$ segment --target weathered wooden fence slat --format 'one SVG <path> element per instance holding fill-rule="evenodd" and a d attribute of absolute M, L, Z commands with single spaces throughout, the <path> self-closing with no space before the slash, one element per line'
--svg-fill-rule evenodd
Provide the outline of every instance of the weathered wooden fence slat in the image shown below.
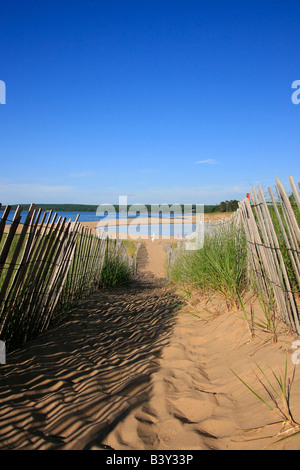
<path fill-rule="evenodd" d="M 101 273 L 104 261 L 106 256 L 122 256 L 122 260 L 126 260 L 120 244 L 106 238 L 100 238 L 90 230 L 81 225 L 77 217 L 74 223 L 62 217 L 58 217 L 53 211 L 42 213 L 33 203 L 30 207 L 24 223 L 21 223 L 22 207 L 18 205 L 10 225 L 7 224 L 11 210 L 10 205 L 5 208 L 0 223 L 0 339 L 6 341 L 9 348 L 14 348 L 35 336 L 49 327 L 54 319 L 58 320 L 74 301 L 92 293 L 100 287 Z M 127 257 L 128 266 L 132 264 L 133 260 Z"/>
<path fill-rule="evenodd" d="M 205 224 L 205 237 L 218 236 L 219 230 L 231 225 L 237 226 L 241 224 L 244 230 L 247 244 L 248 277 L 251 284 L 266 305 L 274 309 L 279 319 L 283 321 L 294 333 L 300 335 L 300 230 L 299 226 L 300 214 L 300 199 L 297 186 L 300 190 L 300 182 L 296 185 L 292 176 L 288 178 L 291 188 L 289 197 L 278 177 L 275 186 L 277 198 L 271 188 L 267 188 L 270 199 L 268 203 L 260 185 L 257 189 L 252 188 L 252 192 L 243 200 L 239 202 L 238 210 L 228 218 L 224 220 Z M 169 271 L 178 254 L 185 249 L 185 241 L 178 241 L 176 250 L 166 247 Z"/>
<path fill-rule="evenodd" d="M 251 265 L 252 275 L 259 287 L 261 293 L 266 300 L 274 296 L 278 317 L 294 332 L 300 335 L 300 314 L 299 305 L 300 283 L 300 264 L 299 251 L 300 231 L 295 212 L 288 196 L 279 179 L 277 177 L 276 184 L 277 201 L 271 188 L 267 188 L 272 202 L 268 204 L 260 186 L 250 194 L 252 206 L 247 198 L 239 203 L 239 207 L 246 235 L 249 265 Z M 292 176 L 289 180 L 298 210 L 299 195 Z M 287 266 L 288 258 L 291 263 L 289 272 Z M 271 216 L 271 209 L 274 209 L 274 220 Z M 275 222 L 278 222 L 278 230 L 275 229 Z M 294 276 L 294 281 L 291 277 L 291 270 Z"/>

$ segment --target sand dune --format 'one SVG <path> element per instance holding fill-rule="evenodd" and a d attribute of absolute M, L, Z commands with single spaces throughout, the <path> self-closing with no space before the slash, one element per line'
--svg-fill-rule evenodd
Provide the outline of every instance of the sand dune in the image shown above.
<path fill-rule="evenodd" d="M 261 333 L 249 342 L 249 331 L 242 317 L 235 312 L 225 312 L 223 301 L 215 298 L 212 304 L 206 298 L 194 299 L 191 304 L 183 306 L 180 298 L 165 282 L 165 255 L 160 242 L 146 242 L 139 253 L 137 282 L 129 288 L 100 292 L 78 303 L 67 322 L 45 333 L 19 350 L 8 355 L 6 366 L 0 366 L 0 449 L 28 449 L 99 450 L 112 448 L 116 450 L 149 449 L 155 450 L 260 449 L 272 443 L 281 426 L 265 427 L 270 423 L 278 421 L 278 416 L 257 400 L 233 374 L 231 368 L 256 389 L 261 387 L 255 378 L 256 362 L 263 368 L 270 365 L 277 373 L 284 365 L 287 350 L 290 367 L 292 337 L 282 335 L 277 345 L 273 346 L 267 333 Z M 300 391 L 299 370 L 296 370 L 291 405 L 296 420 L 300 421 L 299 397 Z M 298 436 L 271 447 L 277 449 L 300 449 L 300 437 Z M 242 430 L 263 427 L 258 433 Z M 207 307 L 214 312 L 207 313 Z"/>
<path fill-rule="evenodd" d="M 173 298 L 163 288 L 153 284 L 150 279 L 144 279 L 143 284 L 127 291 L 109 293 L 92 296 L 80 304 L 72 314 L 72 319 L 64 325 L 45 334 L 8 356 L 7 366 L 1 366 L 0 391 L 0 448 L 29 449 L 81 449 L 90 448 L 95 438 L 98 443 L 119 420 L 147 398 L 150 388 L 150 378 L 157 365 L 157 357 L 170 336 L 174 322 L 176 305 Z"/>
<path fill-rule="evenodd" d="M 245 386 L 238 381 L 231 371 L 231 367 L 257 390 L 263 389 L 256 379 L 256 362 L 269 372 L 268 366 L 272 365 L 276 372 L 280 372 L 285 364 L 285 352 L 291 344 L 287 338 L 281 340 L 278 345 L 271 346 L 269 342 L 263 345 L 261 343 L 264 338 L 260 337 L 250 343 L 248 331 L 242 320 L 232 313 L 225 318 L 221 316 L 206 324 L 186 311 L 178 316 L 168 345 L 163 349 L 159 362 L 159 368 L 151 375 L 151 398 L 140 405 L 114 428 L 103 442 L 116 449 L 195 450 L 254 450 L 269 447 L 273 449 L 300 449 L 300 440 L 299 436 L 278 444 L 273 444 L 280 438 L 275 436 L 281 431 L 282 423 L 268 428 L 268 424 L 279 421 L 276 411 L 272 412 L 247 390 Z M 300 384 L 299 375 L 293 385 L 293 394 L 292 407 L 299 422 L 300 415 L 299 398 Z M 259 432 L 253 429 L 263 427 Z"/>

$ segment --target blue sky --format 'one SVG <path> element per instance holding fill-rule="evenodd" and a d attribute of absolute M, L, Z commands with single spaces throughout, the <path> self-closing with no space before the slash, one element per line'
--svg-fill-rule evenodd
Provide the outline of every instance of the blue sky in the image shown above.
<path fill-rule="evenodd" d="M 274 186 L 276 176 L 285 184 L 289 175 L 300 181 L 300 106 L 291 102 L 293 80 L 300 80 L 299 18 L 300 4 L 299 0 L 156 0 L 14 1 L 0 3 L 0 79 L 6 83 L 6 105 L 0 105 L 0 200 L 3 204 L 26 203 L 83 203 L 90 204 L 117 203 L 119 195 L 128 195 L 128 203 L 183 203 L 214 204 L 226 199 L 243 199 L 253 185 Z"/>

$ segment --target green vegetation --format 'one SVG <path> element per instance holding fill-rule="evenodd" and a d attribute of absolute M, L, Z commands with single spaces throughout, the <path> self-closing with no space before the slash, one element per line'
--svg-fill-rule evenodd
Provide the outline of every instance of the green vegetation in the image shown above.
<path fill-rule="evenodd" d="M 222 213 L 227 212 L 235 212 L 238 208 L 239 201 L 237 200 L 229 200 L 231 201 L 225 200 L 227 201 L 223 201 L 219 204 L 213 207 L 212 212 L 218 212 Z"/>
<path fill-rule="evenodd" d="M 222 226 L 211 235 L 205 238 L 203 249 L 192 251 L 187 251 L 178 256 L 174 264 L 170 270 L 170 279 L 178 285 L 186 289 L 186 285 L 192 286 L 193 288 L 222 293 L 226 301 L 229 308 L 233 307 L 238 309 L 241 305 L 241 298 L 247 287 L 247 255 L 245 235 L 243 230 L 230 223 L 230 224 Z"/>
<path fill-rule="evenodd" d="M 96 212 L 98 207 L 97 205 L 72 204 L 36 204 L 36 208 L 40 208 L 44 211 L 48 210 L 52 210 L 55 212 Z M 26 211 L 29 209 L 30 205 L 31 204 L 18 204 L 24 208 L 22 209 Z M 12 205 L 12 210 L 16 209 L 18 205 Z M 3 203 L 1 210 L 2 209 L 6 206 Z"/>
<path fill-rule="evenodd" d="M 3 266 L 1 266 L 0 275 L 0 289 L 2 286 L 8 269 L 14 257 L 14 266 L 18 266 L 23 256 L 24 251 L 26 242 L 29 236 L 26 234 L 23 241 L 21 249 L 18 254 L 18 256 L 15 256 L 17 246 L 20 242 L 20 234 L 16 233 L 13 238 L 6 257 L 6 260 Z M 5 243 L 7 237 L 7 233 L 4 233 L 0 242 L 0 253 L 1 253 Z M 11 280 L 9 284 L 11 284 Z"/>
<path fill-rule="evenodd" d="M 130 283 L 132 275 L 132 271 L 127 262 L 122 260 L 117 257 L 112 257 L 107 255 L 105 259 L 101 273 L 101 279 L 100 284 L 105 288 L 113 288 L 122 285 L 126 285 Z"/>
<path fill-rule="evenodd" d="M 300 225 L 300 212 L 296 203 L 294 195 L 293 194 L 289 196 L 289 199 L 290 201 L 295 214 L 298 225 Z"/>
<path fill-rule="evenodd" d="M 2 300 L 0 307 L 0 339 L 6 342 L 7 350 L 11 351 L 51 326 L 65 321 L 74 303 L 103 287 L 114 287 L 129 283 L 134 269 L 132 260 L 127 257 L 127 247 L 117 244 L 115 240 L 101 240 L 89 234 L 81 233 L 74 240 L 72 231 L 62 237 L 60 228 L 55 228 L 49 233 L 37 230 L 35 239 L 29 235 L 15 234 L 11 237 L 4 233 L 0 242 L 0 249 L 2 260 L 0 268 L 0 296 Z M 73 256 L 71 261 L 70 256 L 73 251 Z"/>
<path fill-rule="evenodd" d="M 274 411 L 280 416 L 280 421 L 268 425 L 267 427 L 281 425 L 281 428 L 276 437 L 280 437 L 279 442 L 300 434 L 300 425 L 294 420 L 290 406 L 291 389 L 295 376 L 295 366 L 291 377 L 288 377 L 288 365 L 287 358 L 283 374 L 276 374 L 271 368 L 271 373 L 274 380 L 273 384 L 261 367 L 257 365 L 258 368 L 263 378 L 256 376 L 264 391 L 265 391 L 266 399 L 262 392 L 258 393 L 252 388 L 237 374 L 231 369 L 231 370 L 236 377 L 252 394 L 272 411 Z M 262 430 L 264 428 L 258 428 L 259 429 L 254 431 Z"/>
<path fill-rule="evenodd" d="M 128 255 L 129 257 L 133 257 L 133 256 L 136 252 L 136 243 L 134 241 L 130 240 L 123 240 L 122 243 L 127 247 L 128 251 Z"/>
<path fill-rule="evenodd" d="M 281 228 L 273 205 L 268 205 L 269 211 L 276 234 L 281 252 L 292 288 L 296 292 L 300 292 L 300 286 L 298 282 L 295 270 L 293 264 L 292 260 L 293 256 L 293 250 L 287 249 L 286 239 L 285 238 Z M 277 206 L 277 210 L 280 216 L 283 226 L 285 232 L 289 234 L 289 229 L 286 223 L 286 218 L 282 208 L 279 203 Z M 290 195 L 290 199 L 292 206 L 298 225 L 300 225 L 300 213 L 298 208 L 294 201 L 294 197 Z M 293 241 L 291 236 L 289 240 L 290 248 L 294 249 L 294 253 L 297 252 L 298 248 L 294 241 L 294 248 L 292 245 Z"/>
<path fill-rule="evenodd" d="M 73 204 L 38 204 L 37 202 L 36 206 L 44 211 L 48 210 L 52 210 L 55 212 L 92 212 L 96 213 L 99 206 L 97 205 Z M 158 207 L 163 212 L 168 212 L 168 208 L 172 206 L 172 204 L 166 205 L 163 207 L 156 205 L 151 205 L 148 204 L 144 205 L 133 205 L 134 210 L 138 211 L 139 209 L 143 211 L 147 210 L 148 213 L 151 213 L 151 207 L 154 213 L 158 211 Z M 219 212 L 215 209 L 219 206 L 213 205 L 204 205 L 204 213 Z M 103 211 L 113 212 L 112 206 L 108 205 L 107 206 L 103 205 L 101 208 L 102 213 Z M 20 204 L 23 208 L 26 212 L 29 208 L 30 204 Z M 119 205 L 113 205 L 115 213 L 119 213 Z M 13 211 L 17 208 L 17 204 L 11 206 Z M 126 210 L 132 209 L 132 205 L 128 205 Z M 1 209 L 5 209 L 5 204 L 3 204 Z M 183 211 L 184 206 L 182 203 L 181 207 Z M 193 205 L 193 211 L 195 211 L 195 205 Z"/>

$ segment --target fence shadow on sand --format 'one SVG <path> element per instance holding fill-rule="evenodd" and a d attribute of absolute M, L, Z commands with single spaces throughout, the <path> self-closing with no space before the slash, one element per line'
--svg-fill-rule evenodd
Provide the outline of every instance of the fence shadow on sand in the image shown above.
<path fill-rule="evenodd" d="M 143 275 L 143 279 L 124 289 L 97 293 L 80 302 L 66 323 L 47 332 L 8 355 L 7 364 L 0 368 L 0 449 L 89 449 L 93 447 L 104 448 L 101 443 L 118 422 L 136 407 L 147 400 L 151 393 L 151 374 L 157 370 L 160 355 L 171 334 L 180 302 L 164 286 Z"/>

